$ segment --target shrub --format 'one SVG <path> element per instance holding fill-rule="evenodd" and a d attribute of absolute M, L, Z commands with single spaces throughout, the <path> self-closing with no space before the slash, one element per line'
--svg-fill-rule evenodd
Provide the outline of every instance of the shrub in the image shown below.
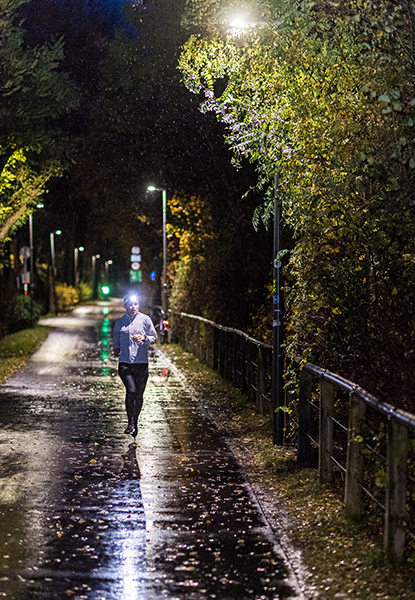
<path fill-rule="evenodd" d="M 28 295 L 17 295 L 13 318 L 12 329 L 14 332 L 30 328 L 38 322 L 43 307 L 36 301 L 31 302 L 31 297 Z"/>
<path fill-rule="evenodd" d="M 70 286 L 64 283 L 58 283 L 55 288 L 57 300 L 57 306 L 59 311 L 64 310 L 78 303 L 79 302 L 79 298 L 77 290 L 72 286 Z"/>
<path fill-rule="evenodd" d="M 86 302 L 92 299 L 92 287 L 88 284 L 84 282 L 80 282 L 77 288 L 78 298 L 79 296 L 79 302 Z"/>

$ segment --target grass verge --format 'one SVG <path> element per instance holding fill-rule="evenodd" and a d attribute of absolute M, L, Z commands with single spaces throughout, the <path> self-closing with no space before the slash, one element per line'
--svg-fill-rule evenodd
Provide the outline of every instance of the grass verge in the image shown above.
<path fill-rule="evenodd" d="M 46 338 L 52 330 L 52 327 L 42 326 L 37 327 L 20 331 L 6 336 L 0 340 L 0 383 L 3 383 L 26 362 Z"/>
<path fill-rule="evenodd" d="M 286 517 L 285 532 L 293 546 L 300 551 L 310 574 L 308 584 L 319 592 L 321 598 L 328 600 L 343 599 L 382 600 L 415 599 L 415 550 L 408 550 L 404 562 L 398 565 L 391 564 L 383 555 L 382 517 L 374 506 L 368 505 L 364 519 L 358 522 L 352 522 L 343 518 L 342 513 L 343 482 L 337 481 L 330 485 L 319 485 L 316 470 L 300 468 L 296 464 L 294 448 L 277 447 L 272 444 L 271 427 L 268 418 L 256 413 L 252 404 L 228 382 L 177 345 L 167 345 L 163 349 L 173 362 L 184 374 L 209 412 L 226 434 L 235 441 L 238 456 L 254 489 L 258 489 L 258 497 L 275 498 L 275 506 L 280 505 Z M 272 521 L 269 505 L 265 510 Z"/>

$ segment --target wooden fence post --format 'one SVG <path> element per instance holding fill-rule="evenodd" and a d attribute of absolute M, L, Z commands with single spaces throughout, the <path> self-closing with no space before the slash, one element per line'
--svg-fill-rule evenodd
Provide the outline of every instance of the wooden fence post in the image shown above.
<path fill-rule="evenodd" d="M 238 387 L 237 360 L 237 334 L 233 331 L 232 338 L 232 383 L 234 387 Z"/>
<path fill-rule="evenodd" d="M 207 359 L 206 363 L 208 367 L 213 368 L 214 356 L 214 345 L 215 341 L 214 330 L 209 324 L 207 331 Z"/>
<path fill-rule="evenodd" d="M 184 333 L 183 346 L 185 350 L 188 350 L 187 344 L 188 338 L 188 319 L 186 318 L 184 322 Z"/>
<path fill-rule="evenodd" d="M 226 345 L 226 357 L 225 374 L 225 378 L 228 380 L 232 381 L 232 367 L 231 354 L 233 346 L 233 343 L 231 343 L 231 339 L 233 341 L 232 337 L 233 337 L 231 332 L 226 331 L 225 333 Z"/>
<path fill-rule="evenodd" d="M 243 338 L 241 342 L 241 389 L 242 393 L 247 394 L 247 346 L 248 342 Z"/>
<path fill-rule="evenodd" d="M 226 379 L 227 379 L 228 363 L 228 334 L 226 330 L 225 329 L 222 333 L 223 355 L 223 364 L 222 377 Z"/>
<path fill-rule="evenodd" d="M 405 543 L 406 500 L 407 472 L 408 430 L 406 426 L 392 417 L 389 423 L 388 435 L 387 458 L 387 478 L 385 504 L 385 524 L 384 539 L 385 553 L 391 560 L 399 561 L 403 558 Z"/>
<path fill-rule="evenodd" d="M 223 353 L 222 336 L 223 334 L 221 329 L 218 329 L 218 368 L 217 370 L 220 375 L 222 374 L 222 369 Z"/>
<path fill-rule="evenodd" d="M 251 344 L 246 340 L 246 364 L 247 384 L 247 388 L 246 392 L 249 400 L 255 400 L 252 386 L 253 380 L 253 370 L 252 359 Z"/>
<path fill-rule="evenodd" d="M 265 413 L 264 409 L 263 396 L 265 394 L 264 373 L 264 363 L 262 354 L 262 350 L 261 346 L 258 346 L 257 351 L 257 380 L 256 405 L 256 409 L 260 414 L 264 415 Z"/>
<path fill-rule="evenodd" d="M 298 421 L 299 425 L 298 436 L 297 461 L 300 465 L 308 462 L 310 458 L 310 438 L 309 438 L 311 419 L 311 408 L 310 404 L 312 391 L 312 375 L 303 368 L 300 373 L 300 384 L 298 410 Z"/>
<path fill-rule="evenodd" d="M 201 356 L 200 351 L 200 321 L 196 321 L 195 324 L 195 333 L 194 340 L 195 348 L 193 352 L 194 355 L 200 360 Z"/>
<path fill-rule="evenodd" d="M 327 483 L 332 481 L 333 469 L 333 463 L 331 457 L 333 453 L 333 422 L 332 418 L 334 413 L 334 385 L 326 381 L 321 376 L 320 381 L 320 415 L 319 438 L 319 479 L 321 483 Z"/>
<path fill-rule="evenodd" d="M 219 361 L 218 354 L 218 336 L 219 332 L 216 326 L 213 330 L 213 349 L 212 364 L 212 368 L 217 371 L 218 371 L 218 359 Z"/>
<path fill-rule="evenodd" d="M 350 396 L 349 421 L 348 428 L 348 442 L 346 472 L 344 502 L 344 513 L 347 518 L 359 517 L 362 513 L 362 489 L 360 483 L 362 481 L 363 469 L 363 457 L 362 450 L 364 442 L 362 436 L 366 410 L 366 403 L 358 397 L 352 392 Z"/>

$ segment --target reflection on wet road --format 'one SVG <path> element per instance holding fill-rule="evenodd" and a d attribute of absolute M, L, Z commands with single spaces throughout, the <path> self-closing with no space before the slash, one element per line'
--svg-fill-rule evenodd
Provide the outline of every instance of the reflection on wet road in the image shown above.
<path fill-rule="evenodd" d="M 135 447 L 125 434 L 124 390 L 116 371 L 116 362 L 110 353 L 111 321 L 100 307 L 76 310 L 73 316 L 57 321 L 57 327 L 23 370 L 0 389 L 0 596 L 17 600 L 66 598 L 96 600 L 151 600 L 160 598 L 195 599 L 283 599 L 303 598 L 234 458 L 218 432 L 173 372 L 167 379 L 162 373 L 166 363 L 162 355 L 153 360 Z"/>

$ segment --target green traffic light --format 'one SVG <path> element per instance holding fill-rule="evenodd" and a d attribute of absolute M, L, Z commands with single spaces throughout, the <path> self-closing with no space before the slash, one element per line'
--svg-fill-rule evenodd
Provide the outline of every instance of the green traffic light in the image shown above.
<path fill-rule="evenodd" d="M 110 294 L 111 289 L 110 288 L 108 285 L 103 285 L 101 288 L 101 290 L 102 294 L 106 295 Z"/>

